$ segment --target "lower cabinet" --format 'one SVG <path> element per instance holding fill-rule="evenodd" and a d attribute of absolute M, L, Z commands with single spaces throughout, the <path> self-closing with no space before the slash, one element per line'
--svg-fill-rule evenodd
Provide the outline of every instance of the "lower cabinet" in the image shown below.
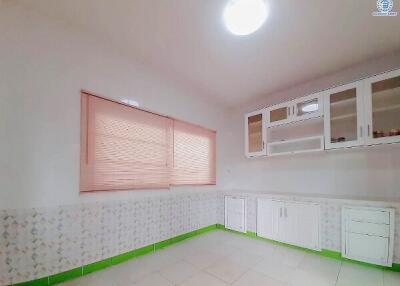
<path fill-rule="evenodd" d="M 257 206 L 257 235 L 266 238 L 294 245 L 315 250 L 321 250 L 320 241 L 320 206 L 316 204 L 299 202 L 283 201 L 267 199 L 258 199 Z"/>
<path fill-rule="evenodd" d="M 388 208 L 380 208 L 352 206 L 347 206 L 342 208 L 342 256 L 347 258 L 364 262 L 386 266 L 392 266 L 394 233 L 394 209 Z"/>
<path fill-rule="evenodd" d="M 225 228 L 245 233 L 247 229 L 246 224 L 246 199 L 242 197 L 230 196 L 225 196 Z"/>

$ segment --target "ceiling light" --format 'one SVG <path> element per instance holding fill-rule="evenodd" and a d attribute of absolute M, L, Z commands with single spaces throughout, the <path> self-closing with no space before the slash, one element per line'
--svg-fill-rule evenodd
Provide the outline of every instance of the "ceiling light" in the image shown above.
<path fill-rule="evenodd" d="M 317 103 L 313 103 L 305 105 L 302 107 L 302 111 L 306 113 L 317 111 L 319 107 Z"/>
<path fill-rule="evenodd" d="M 248 35 L 254 32 L 260 28 L 266 19 L 269 13 L 269 8 L 264 0 L 230 0 L 227 4 L 224 10 L 223 16 L 224 22 L 228 30 L 233 34 L 241 36 Z"/>

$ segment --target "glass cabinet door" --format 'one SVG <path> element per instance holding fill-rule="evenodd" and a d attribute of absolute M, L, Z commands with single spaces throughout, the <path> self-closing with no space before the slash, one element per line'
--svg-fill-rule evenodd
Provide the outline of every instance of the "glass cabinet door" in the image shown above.
<path fill-rule="evenodd" d="M 246 151 L 245 149 L 246 156 L 257 156 L 266 154 L 265 149 L 266 151 L 265 144 L 265 133 L 264 122 L 265 120 L 263 111 L 258 111 L 246 115 L 245 120 L 245 145 Z"/>
<path fill-rule="evenodd" d="M 367 119 L 368 144 L 400 142 L 400 71 L 393 72 L 377 76 L 367 80 L 367 99 L 366 108 L 368 112 Z"/>
<path fill-rule="evenodd" d="M 320 94 L 314 94 L 316 95 L 307 96 L 299 99 L 295 101 L 295 114 L 296 120 L 302 120 L 321 116 L 323 113 L 323 106 L 322 99 Z"/>
<path fill-rule="evenodd" d="M 286 123 L 288 123 L 294 113 L 294 105 L 292 104 L 281 104 L 283 105 L 278 105 L 271 107 L 267 109 L 268 121 L 268 127 L 274 126 Z"/>
<path fill-rule="evenodd" d="M 363 107 L 361 93 L 362 84 L 361 81 L 329 90 L 325 96 L 325 145 L 327 149 L 356 146 L 363 144 Z"/>

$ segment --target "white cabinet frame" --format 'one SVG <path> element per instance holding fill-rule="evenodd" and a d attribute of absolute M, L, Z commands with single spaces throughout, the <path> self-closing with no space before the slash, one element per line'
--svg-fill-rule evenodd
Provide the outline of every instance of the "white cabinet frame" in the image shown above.
<path fill-rule="evenodd" d="M 258 236 L 273 240 L 319 251 L 321 250 L 321 222 L 320 218 L 321 214 L 320 205 L 315 203 L 280 200 L 265 198 L 257 198 L 257 227 L 256 231 Z M 314 235 L 315 240 L 311 239 L 311 240 L 307 237 L 310 233 Z M 313 222 L 309 222 L 310 214 L 314 220 Z M 312 231 L 305 230 L 311 226 Z"/>
<path fill-rule="evenodd" d="M 366 133 L 366 145 L 382 144 L 386 144 L 391 143 L 400 142 L 400 135 L 396 136 L 383 137 L 379 138 L 373 138 L 373 134 L 372 105 L 372 85 L 373 83 L 396 77 L 400 76 L 400 70 L 393 71 L 378 75 L 364 80 L 365 102 L 365 108 L 366 112 L 365 117 L 365 123 L 367 132 Z"/>
<path fill-rule="evenodd" d="M 361 261 L 368 263 L 376 264 L 391 267 L 393 262 L 394 244 L 395 213 L 395 209 L 391 208 L 363 207 L 365 206 L 344 206 L 342 209 L 342 218 L 341 222 L 342 226 L 342 238 L 341 253 L 343 257 L 350 259 Z M 385 225 L 389 227 L 389 233 L 387 238 L 388 242 L 388 248 L 387 259 L 385 262 L 368 259 L 364 258 L 366 257 L 353 256 L 349 254 L 348 255 L 347 234 L 353 232 L 348 229 L 349 224 L 348 223 L 351 219 L 351 213 L 348 212 L 359 212 L 361 213 L 360 217 L 353 219 L 358 222 L 365 222 L 366 224 L 379 225 Z M 379 215 L 375 217 L 374 213 L 378 214 L 380 213 L 384 213 L 388 214 L 389 220 L 388 222 L 382 222 Z M 367 234 L 369 230 L 364 227 L 363 230 L 366 234 L 363 234 L 367 237 L 371 236 L 373 237 L 375 235 Z M 365 219 L 361 216 L 365 214 Z M 368 249 L 364 250 L 368 253 Z M 380 237 L 378 234 L 376 237 Z"/>
<path fill-rule="evenodd" d="M 324 92 L 324 122 L 325 144 L 325 149 L 331 149 L 344 148 L 358 146 L 365 144 L 365 135 L 366 131 L 364 125 L 364 111 L 363 88 L 363 81 L 359 81 L 344 85 L 334 88 L 328 90 Z M 330 101 L 330 95 L 351 89 L 356 88 L 356 104 L 357 108 L 356 112 L 357 122 L 357 140 L 343 142 L 331 143 L 331 124 Z"/>
<path fill-rule="evenodd" d="M 264 109 L 256 111 L 246 114 L 244 119 L 245 125 L 245 153 L 246 157 L 252 157 L 265 156 L 266 154 L 266 144 L 267 140 L 266 135 L 266 124 L 265 126 L 266 120 L 266 111 L 267 110 Z M 259 152 L 249 152 L 249 135 L 248 122 L 248 118 L 260 114 L 262 115 L 262 150 Z"/>
<path fill-rule="evenodd" d="M 294 107 L 295 109 L 293 102 L 291 101 L 289 102 L 287 102 L 271 106 L 267 108 L 266 109 L 266 117 L 267 127 L 271 127 L 275 126 L 289 123 L 293 121 L 294 111 L 295 113 Z M 270 115 L 271 111 L 278 109 L 282 109 L 280 108 L 287 108 L 287 117 L 285 120 L 281 120 L 273 122 L 269 121 L 271 120 Z"/>
<path fill-rule="evenodd" d="M 225 211 L 225 216 L 224 223 L 226 228 L 236 231 L 244 233 L 248 232 L 247 231 L 247 200 L 245 197 L 237 196 L 225 196 L 224 202 L 225 208 L 224 213 Z M 244 205 L 243 208 L 243 229 L 241 230 L 238 228 L 233 228 L 229 226 L 228 219 L 228 201 L 229 199 L 238 200 L 242 200 Z"/>
<path fill-rule="evenodd" d="M 324 114 L 323 93 L 315 93 L 317 94 L 313 94 L 293 100 L 294 107 L 293 110 L 293 121 L 298 121 L 303 120 L 320 117 Z M 298 116 L 297 113 L 298 112 L 297 107 L 298 103 L 304 103 L 306 102 L 315 100 L 316 98 L 318 101 L 318 109 L 317 111 Z"/>

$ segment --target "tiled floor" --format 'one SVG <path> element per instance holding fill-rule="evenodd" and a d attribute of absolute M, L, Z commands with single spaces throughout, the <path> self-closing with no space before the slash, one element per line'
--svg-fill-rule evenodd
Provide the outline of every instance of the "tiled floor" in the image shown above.
<path fill-rule="evenodd" d="M 314 286 L 400 286 L 400 273 L 390 272 L 343 262 L 275 245 L 224 231 L 214 231 L 155 252 L 63 284 L 65 286 L 130 286 L 171 286 L 175 285 L 184 286 L 222 286 L 226 285 L 243 286 Z"/>

